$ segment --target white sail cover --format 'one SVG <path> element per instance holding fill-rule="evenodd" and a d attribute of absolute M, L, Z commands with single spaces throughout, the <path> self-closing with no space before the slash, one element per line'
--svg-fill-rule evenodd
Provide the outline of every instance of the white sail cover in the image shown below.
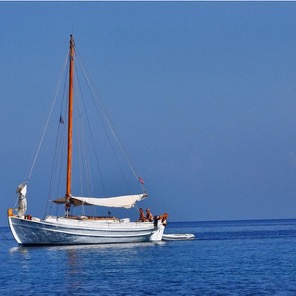
<path fill-rule="evenodd" d="M 79 197 L 71 196 L 70 199 L 70 203 L 74 205 L 74 206 L 87 205 L 91 205 L 107 207 L 111 207 L 132 208 L 138 200 L 139 201 L 140 201 L 144 199 L 148 196 L 147 193 L 142 193 L 144 194 L 129 195 L 113 197 L 106 198 L 88 197 Z M 64 204 L 67 198 L 63 197 L 58 199 L 53 200 L 54 203 L 60 204 Z"/>
<path fill-rule="evenodd" d="M 144 194 L 130 195 L 114 197 L 106 198 L 85 197 L 76 197 L 72 196 L 71 199 L 77 200 L 81 202 L 81 204 L 87 205 L 91 205 L 107 207 L 117 207 L 124 208 L 128 209 L 134 207 L 135 203 L 142 200 L 148 196 L 145 192 Z"/>
<path fill-rule="evenodd" d="M 19 218 L 20 217 L 24 217 L 25 213 L 27 209 L 27 202 L 26 198 L 27 188 L 27 184 L 25 183 L 23 183 L 19 185 L 16 191 L 18 194 L 18 206 L 17 210 Z"/>

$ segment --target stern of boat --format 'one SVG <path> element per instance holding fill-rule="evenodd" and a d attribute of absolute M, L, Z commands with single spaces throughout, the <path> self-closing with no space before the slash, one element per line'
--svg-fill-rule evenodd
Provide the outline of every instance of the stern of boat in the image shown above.
<path fill-rule="evenodd" d="M 166 226 L 167 224 L 167 222 L 168 214 L 166 213 L 160 216 L 156 216 L 154 221 L 155 229 L 156 229 L 153 233 L 150 238 L 150 241 L 157 242 L 157 241 L 161 241 L 162 239 L 163 234 Z"/>
<path fill-rule="evenodd" d="M 155 232 L 151 235 L 150 240 L 150 241 L 154 242 L 161 241 L 162 239 L 163 234 L 164 232 L 165 226 L 161 223 L 159 223 L 160 225 L 159 224 Z"/>

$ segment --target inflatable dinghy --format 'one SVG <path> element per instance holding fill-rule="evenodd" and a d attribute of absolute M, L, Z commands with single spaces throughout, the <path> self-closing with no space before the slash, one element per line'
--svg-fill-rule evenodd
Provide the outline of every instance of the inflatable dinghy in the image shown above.
<path fill-rule="evenodd" d="M 193 239 L 196 237 L 192 234 L 163 234 L 162 239 L 163 240 L 167 241 L 170 240 L 186 240 Z"/>

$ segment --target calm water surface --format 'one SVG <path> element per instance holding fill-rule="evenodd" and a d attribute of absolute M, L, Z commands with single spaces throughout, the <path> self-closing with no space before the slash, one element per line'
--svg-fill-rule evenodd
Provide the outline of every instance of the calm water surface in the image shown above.
<path fill-rule="evenodd" d="M 166 233 L 192 233 L 196 235 L 196 240 L 153 243 L 105 245 L 96 246 L 54 247 L 18 247 L 7 228 L 0 228 L 0 295 L 296 295 L 296 220 L 263 220 L 257 221 L 196 222 L 169 223 Z"/>

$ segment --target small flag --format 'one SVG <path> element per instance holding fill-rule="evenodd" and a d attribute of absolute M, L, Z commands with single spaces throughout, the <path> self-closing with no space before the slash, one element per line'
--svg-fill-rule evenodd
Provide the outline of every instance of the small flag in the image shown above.
<path fill-rule="evenodd" d="M 60 121 L 59 119 L 60 123 L 64 124 L 64 121 L 61 115 L 60 117 Z"/>
<path fill-rule="evenodd" d="M 138 177 L 140 183 L 143 185 L 144 183 L 143 179 L 140 177 Z"/>

